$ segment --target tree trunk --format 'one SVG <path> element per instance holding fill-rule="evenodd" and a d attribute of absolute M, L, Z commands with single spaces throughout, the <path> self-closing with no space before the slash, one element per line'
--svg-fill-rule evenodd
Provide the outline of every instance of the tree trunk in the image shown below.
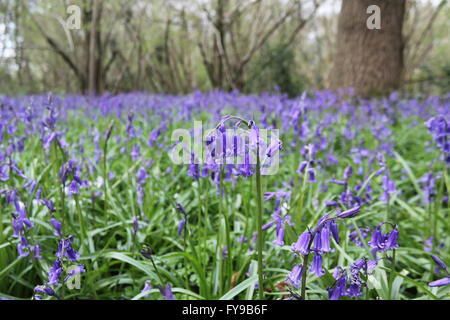
<path fill-rule="evenodd" d="M 96 44 L 98 16 L 98 0 L 93 0 L 92 11 L 92 20 L 90 36 L 89 53 L 89 67 L 88 86 L 88 90 L 90 95 L 94 94 L 97 88 L 96 87 L 97 82 L 96 81 L 96 69 L 95 71 L 96 63 L 95 55 L 96 49 Z"/>
<path fill-rule="evenodd" d="M 399 87 L 403 65 L 403 41 L 402 32 L 405 10 L 405 0 L 343 0 L 339 18 L 336 50 L 334 56 L 334 62 L 330 77 L 330 85 L 332 89 L 341 89 L 354 88 L 356 94 L 380 94 Z M 366 22 L 374 13 L 367 13 L 367 8 L 372 5 L 377 5 L 380 9 L 381 29 L 369 29 Z"/>

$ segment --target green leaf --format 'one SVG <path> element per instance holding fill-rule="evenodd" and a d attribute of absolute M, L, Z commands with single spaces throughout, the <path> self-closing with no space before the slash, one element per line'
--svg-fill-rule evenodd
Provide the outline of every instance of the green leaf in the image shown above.
<path fill-rule="evenodd" d="M 219 300 L 230 300 L 243 291 L 251 286 L 255 287 L 254 286 L 258 279 L 257 275 L 255 275 L 245 280 L 221 297 Z"/>

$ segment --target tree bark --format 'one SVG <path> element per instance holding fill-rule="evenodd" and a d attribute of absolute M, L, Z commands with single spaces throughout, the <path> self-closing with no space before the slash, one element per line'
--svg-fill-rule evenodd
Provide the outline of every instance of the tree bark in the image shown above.
<path fill-rule="evenodd" d="M 89 56 L 89 69 L 88 88 L 89 94 L 92 95 L 96 92 L 97 87 L 96 76 L 96 58 L 95 60 L 97 30 L 98 16 L 98 0 L 93 0 L 92 11 L 92 25 L 91 23 L 92 28 L 90 33 Z"/>
<path fill-rule="evenodd" d="M 340 88 L 344 89 L 353 88 L 356 94 L 362 95 L 369 94 L 380 94 L 399 87 L 403 66 L 403 50 L 404 46 L 402 33 L 405 11 L 406 0 L 343 0 L 338 23 L 337 43 L 334 58 L 333 68 L 330 75 L 330 87 L 335 90 Z M 381 18 L 381 28 L 372 30 L 367 27 L 367 19 L 372 15 L 367 13 L 367 8 L 372 5 L 376 5 L 380 8 Z"/>

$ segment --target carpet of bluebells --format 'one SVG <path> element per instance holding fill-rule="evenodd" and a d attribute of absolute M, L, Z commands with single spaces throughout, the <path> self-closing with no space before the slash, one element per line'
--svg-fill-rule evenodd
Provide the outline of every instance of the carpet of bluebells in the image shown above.
<path fill-rule="evenodd" d="M 91 98 L 77 95 L 0 96 L 0 299 L 301 299 L 353 300 L 368 299 L 450 299 L 450 237 L 449 182 L 450 148 L 450 96 L 410 98 L 397 93 L 374 100 L 321 91 L 291 99 L 277 93 L 255 95 L 215 92 L 179 96 L 136 93 Z M 175 164 L 168 155 L 178 143 L 171 140 L 174 129 L 192 130 L 195 121 L 202 121 L 204 128 L 216 128 L 205 142 L 205 146 L 222 135 L 225 128 L 240 127 L 250 131 L 250 147 L 263 157 L 280 156 L 279 170 L 273 175 L 264 175 L 259 157 L 257 163 L 229 164 L 205 163 Z M 266 144 L 258 138 L 260 129 L 279 129 L 279 135 Z M 226 143 L 215 155 L 236 154 L 232 143 Z"/>

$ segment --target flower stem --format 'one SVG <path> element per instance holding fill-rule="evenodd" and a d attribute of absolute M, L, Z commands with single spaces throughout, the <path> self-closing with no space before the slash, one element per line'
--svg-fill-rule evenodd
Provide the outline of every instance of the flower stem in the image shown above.
<path fill-rule="evenodd" d="M 263 275 L 262 270 L 263 266 L 262 261 L 262 248 L 263 244 L 262 223 L 262 202 L 261 179 L 260 165 L 259 148 L 259 144 L 257 150 L 256 178 L 257 208 L 257 221 L 258 251 L 258 277 L 259 281 L 258 283 L 259 299 L 262 300 L 264 294 L 263 287 L 264 289 L 263 282 Z"/>
<path fill-rule="evenodd" d="M 396 254 L 396 250 L 393 250 L 393 254 L 391 266 L 391 270 L 389 278 L 389 289 L 388 298 L 389 300 L 392 299 L 392 290 L 393 282 L 395 278 L 395 274 L 394 276 L 395 271 L 396 257 L 395 259 Z"/>

